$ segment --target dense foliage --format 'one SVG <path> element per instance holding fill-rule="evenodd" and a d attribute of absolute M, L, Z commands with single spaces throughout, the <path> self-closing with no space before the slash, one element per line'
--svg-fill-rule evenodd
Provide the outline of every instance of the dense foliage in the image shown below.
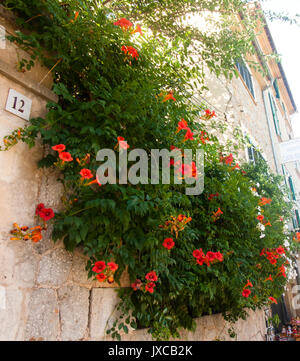
<path fill-rule="evenodd" d="M 203 85 L 202 63 L 194 64 L 189 52 L 191 39 L 178 32 L 176 37 L 163 32 L 153 36 L 142 25 L 142 36 L 136 23 L 131 26 L 118 25 L 121 9 L 107 8 L 93 1 L 66 1 L 48 0 L 42 1 L 8 0 L 5 5 L 18 15 L 18 23 L 27 30 L 9 38 L 32 54 L 31 62 L 22 59 L 20 68 L 30 70 L 37 58 L 53 71 L 54 81 L 53 90 L 59 97 L 59 104 L 49 103 L 47 117 L 31 119 L 29 126 L 15 132 L 4 140 L 6 149 L 20 139 L 33 146 L 39 134 L 50 153 L 39 163 L 41 167 L 59 168 L 65 189 L 63 212 L 55 214 L 53 236 L 55 240 L 63 238 L 67 249 L 71 250 L 82 244 L 85 252 L 90 258 L 87 268 L 89 275 L 103 281 L 118 280 L 126 269 L 129 274 L 133 287 L 120 289 L 120 308 L 126 319 L 110 331 L 114 337 L 119 337 L 118 330 L 128 331 L 127 323 L 134 327 L 148 327 L 156 339 L 167 339 L 178 334 L 180 328 L 194 329 L 194 318 L 206 314 L 221 312 L 231 321 L 245 316 L 245 307 L 256 309 L 271 302 L 269 297 L 279 297 L 286 281 L 287 257 L 291 257 L 291 237 L 286 231 L 284 222 L 289 216 L 289 207 L 285 202 L 280 179 L 271 175 L 264 164 L 240 166 L 230 152 L 229 145 L 219 143 L 217 134 L 221 134 L 225 125 L 204 107 L 195 106 L 186 99 L 186 90 L 196 78 L 200 89 Z M 104 148 L 113 149 L 120 140 L 126 139 L 131 149 L 142 148 L 150 154 L 151 149 L 189 148 L 195 150 L 200 147 L 205 150 L 205 192 L 198 196 L 186 196 L 185 185 L 115 184 L 98 185 L 93 179 L 99 164 L 96 160 L 97 151 Z M 244 43 L 239 42 L 231 53 L 215 41 L 211 55 L 203 59 L 210 68 L 218 73 L 232 71 L 235 56 L 246 49 L 249 38 Z M 141 2 L 118 1 L 135 18 L 142 19 L 141 14 L 159 14 L 154 6 L 160 2 L 144 1 L 142 8 L 130 7 Z M 217 47 L 229 60 L 214 67 Z M 242 1 L 222 1 L 227 12 Z M 109 262 L 114 275 L 103 276 L 104 265 Z M 205 1 L 214 10 L 219 8 L 214 1 Z M 192 135 L 184 141 L 188 126 Z"/>

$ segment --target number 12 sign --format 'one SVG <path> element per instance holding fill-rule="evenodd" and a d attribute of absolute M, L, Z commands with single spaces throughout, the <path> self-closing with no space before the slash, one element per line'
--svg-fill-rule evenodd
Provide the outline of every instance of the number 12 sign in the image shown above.
<path fill-rule="evenodd" d="M 6 110 L 26 120 L 29 120 L 30 116 L 31 108 L 32 104 L 32 100 L 10 88 L 6 104 Z"/>

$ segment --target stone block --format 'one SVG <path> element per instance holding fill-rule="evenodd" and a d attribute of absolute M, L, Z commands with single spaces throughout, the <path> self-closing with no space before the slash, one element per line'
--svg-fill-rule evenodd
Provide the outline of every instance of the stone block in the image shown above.
<path fill-rule="evenodd" d="M 27 319 L 25 333 L 25 340 L 36 339 L 41 338 L 48 341 L 54 341 L 58 339 L 60 331 L 59 324 L 59 310 L 55 290 L 49 289 L 36 289 L 32 291 L 29 302 L 28 318 Z"/>
<path fill-rule="evenodd" d="M 70 253 L 63 249 L 58 248 L 53 250 L 52 252 L 43 256 L 40 261 L 40 267 L 37 281 L 39 284 L 55 286 L 59 286 L 66 282 L 68 278 L 71 269 L 72 261 L 72 257 Z"/>
<path fill-rule="evenodd" d="M 91 300 L 90 323 L 90 338 L 100 340 L 106 335 L 106 330 L 112 327 L 113 322 L 119 317 L 119 313 L 116 309 L 119 299 L 115 290 L 111 288 L 96 288 L 92 289 Z"/>
<path fill-rule="evenodd" d="M 1 287 L 0 324 L 0 341 L 12 341 L 16 340 L 22 321 L 23 314 L 22 310 L 23 304 L 23 294 L 21 290 L 13 288 L 9 288 Z"/>
<path fill-rule="evenodd" d="M 82 339 L 86 336 L 88 324 L 89 306 L 89 296 L 90 292 L 88 289 L 75 285 L 72 285 L 63 287 L 58 290 L 58 297 L 60 313 L 61 323 L 61 340 L 78 340 Z"/>

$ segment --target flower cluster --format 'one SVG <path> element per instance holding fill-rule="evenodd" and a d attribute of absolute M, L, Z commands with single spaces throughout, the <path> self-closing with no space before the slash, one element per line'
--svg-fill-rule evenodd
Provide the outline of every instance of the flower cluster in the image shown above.
<path fill-rule="evenodd" d="M 92 269 L 92 271 L 96 273 L 96 279 L 100 282 L 104 282 L 105 280 L 110 284 L 114 282 L 114 274 L 117 270 L 119 265 L 113 262 L 108 262 L 107 264 L 103 261 L 96 261 Z"/>
<path fill-rule="evenodd" d="M 218 192 L 214 194 L 210 194 L 208 198 L 209 201 L 213 199 L 215 197 L 219 197 L 220 195 Z"/>
<path fill-rule="evenodd" d="M 227 165 L 231 166 L 234 160 L 233 157 L 232 153 L 231 152 L 228 156 L 224 157 L 223 156 L 222 154 L 220 157 L 220 161 L 221 163 L 225 163 Z M 239 167 L 238 163 L 235 163 L 230 169 L 231 171 L 235 169 L 240 169 L 240 165 Z M 242 171 L 243 174 L 246 174 L 244 173 L 246 172 Z"/>
<path fill-rule="evenodd" d="M 164 225 L 161 225 L 158 227 L 170 230 L 171 233 L 175 233 L 176 234 L 176 238 L 178 238 L 178 233 L 179 231 L 183 231 L 187 223 L 189 223 L 192 219 L 191 217 L 187 217 L 181 214 L 180 215 L 176 217 L 172 216 L 171 219 L 171 220 L 166 221 Z"/>
<path fill-rule="evenodd" d="M 258 219 L 259 221 L 264 227 L 268 226 L 272 226 L 270 222 L 270 221 L 264 223 L 263 220 L 264 220 L 264 216 L 261 214 L 260 213 L 257 217 L 257 221 Z"/>
<path fill-rule="evenodd" d="M 265 250 L 265 248 L 263 248 L 260 254 L 260 256 L 265 256 L 268 261 L 273 265 L 276 265 L 277 263 L 278 258 L 279 258 L 285 254 L 285 251 L 283 247 L 281 246 L 278 247 L 278 248 L 270 250 L 269 249 Z"/>
<path fill-rule="evenodd" d="M 133 24 L 128 20 L 124 18 L 122 18 L 120 19 L 114 23 L 115 26 L 119 26 L 121 29 L 126 31 L 127 30 L 132 28 L 133 26 Z"/>
<path fill-rule="evenodd" d="M 202 265 L 205 263 L 209 268 L 211 264 L 224 261 L 223 260 L 223 255 L 220 251 L 216 252 L 208 251 L 205 255 L 202 249 L 197 249 L 193 251 L 193 257 L 196 258 L 197 264 Z"/>
<path fill-rule="evenodd" d="M 263 197 L 260 199 L 259 206 L 263 206 L 270 203 L 272 200 L 273 199 L 269 199 L 265 197 Z"/>
<path fill-rule="evenodd" d="M 194 140 L 193 136 L 194 136 L 193 132 L 191 130 L 188 126 L 187 122 L 182 117 L 181 121 L 178 122 L 177 133 L 181 131 L 181 130 L 185 130 L 186 132 L 185 136 L 183 140 L 184 141 L 190 140 Z"/>
<path fill-rule="evenodd" d="M 118 26 L 124 31 L 132 30 L 131 32 L 132 34 L 137 33 L 138 33 L 142 36 L 143 35 L 142 30 L 140 25 L 137 25 L 135 29 L 133 30 L 133 25 L 130 21 L 125 18 L 122 18 L 120 19 L 113 24 L 116 26 Z"/>
<path fill-rule="evenodd" d="M 243 297 L 248 298 L 251 293 L 251 290 L 247 287 L 253 287 L 253 285 L 248 279 L 246 284 L 243 288 L 242 295 Z"/>
<path fill-rule="evenodd" d="M 124 44 L 121 48 L 121 49 L 124 53 L 124 54 L 129 56 L 133 59 L 138 59 L 139 55 L 137 51 L 134 47 L 130 46 L 126 46 Z"/>
<path fill-rule="evenodd" d="M 9 232 L 14 236 L 10 238 L 12 239 L 10 240 L 26 240 L 24 241 L 30 240 L 35 243 L 39 242 L 42 238 L 42 230 L 46 230 L 47 226 L 46 222 L 52 219 L 55 215 L 52 209 L 50 208 L 45 208 L 44 204 L 42 203 L 41 203 L 37 205 L 36 209 L 35 214 L 38 218 L 43 220 L 43 226 L 40 225 L 30 228 L 27 226 L 21 227 L 16 223 L 12 224 L 14 228 Z"/>
<path fill-rule="evenodd" d="M 213 212 L 212 218 L 214 222 L 218 220 L 223 213 L 221 209 L 220 210 L 220 206 L 216 212 Z"/>
<path fill-rule="evenodd" d="M 18 142 L 22 137 L 24 130 L 23 128 L 19 128 L 15 130 L 9 135 L 4 137 L 3 140 L 4 144 L 4 148 L 2 149 L 1 145 L 0 147 L 0 151 L 2 150 L 6 151 L 7 150 L 18 143 Z"/>
<path fill-rule="evenodd" d="M 88 153 L 81 159 L 80 160 L 77 156 L 76 160 L 80 167 L 81 165 L 81 167 L 85 166 L 90 163 L 90 154 Z"/>
<path fill-rule="evenodd" d="M 46 222 L 53 218 L 54 217 L 54 213 L 52 209 L 50 208 L 45 208 L 44 204 L 42 203 L 41 203 L 37 205 L 36 209 L 35 214 L 41 218 Z"/>
<path fill-rule="evenodd" d="M 200 134 L 200 140 L 203 145 L 205 145 L 207 141 L 208 141 L 210 140 L 208 135 L 207 132 L 203 131 L 201 131 Z"/>
<path fill-rule="evenodd" d="M 67 147 L 63 144 L 59 144 L 51 147 L 51 148 L 59 153 L 59 158 L 60 158 L 62 162 L 60 163 L 54 163 L 61 168 L 64 164 L 64 162 L 69 162 L 73 161 L 73 159 L 70 153 L 64 151 Z M 99 181 L 98 182 L 97 176 L 94 180 L 84 184 L 84 180 L 88 180 L 94 178 L 94 174 L 90 170 L 86 168 L 82 168 L 79 174 L 81 175 L 80 184 L 86 186 L 88 186 L 97 183 L 100 187 L 101 185 Z M 90 153 L 86 154 L 84 158 L 80 159 L 77 156 L 76 160 L 77 162 L 80 166 L 84 166 L 90 163 Z"/>
<path fill-rule="evenodd" d="M 176 102 L 176 100 L 174 96 L 173 95 L 173 91 L 169 91 L 169 92 L 168 94 L 164 96 L 163 102 L 165 102 L 169 100 L 174 100 L 172 101 Z M 162 93 L 161 94 L 162 96 Z"/>
<path fill-rule="evenodd" d="M 64 165 L 65 162 L 70 162 L 74 160 L 69 152 L 65 152 L 66 146 L 63 144 L 57 144 L 59 145 L 52 146 L 52 148 L 53 150 L 58 152 L 59 153 L 59 157 L 61 161 L 61 165 Z"/>
<path fill-rule="evenodd" d="M 131 34 L 139 33 L 141 36 L 143 35 L 142 30 L 140 25 L 137 25 L 135 29 L 133 31 L 133 24 L 128 20 L 124 18 L 120 19 L 114 23 L 115 26 L 119 26 L 123 31 L 127 31 L 131 30 Z M 135 59 L 137 60 L 139 56 L 138 52 L 133 46 L 127 45 L 129 46 L 124 45 L 121 47 L 121 51 L 126 55 L 125 61 L 128 60 L 130 65 L 132 64 L 130 60 Z"/>
<path fill-rule="evenodd" d="M 215 111 L 212 111 L 208 109 L 206 109 L 205 112 L 205 114 L 200 118 L 204 120 L 209 120 L 213 118 L 214 117 L 216 117 L 216 115 Z"/>
<path fill-rule="evenodd" d="M 14 228 L 9 232 L 14 236 L 9 239 L 14 240 L 22 240 L 26 241 L 30 240 L 35 243 L 39 242 L 42 238 L 42 234 L 41 233 L 45 228 L 40 227 L 42 226 L 37 226 L 30 228 L 27 226 L 21 227 L 16 223 L 14 223 L 13 226 Z"/>
<path fill-rule="evenodd" d="M 146 274 L 145 278 L 147 281 L 145 285 L 143 285 L 142 281 L 139 279 L 135 279 L 137 280 L 133 283 L 131 285 L 134 291 L 141 290 L 145 290 L 145 292 L 148 292 L 152 294 L 154 291 L 154 287 L 156 287 L 156 285 L 155 283 L 158 279 L 157 275 L 155 271 L 151 271 Z"/>

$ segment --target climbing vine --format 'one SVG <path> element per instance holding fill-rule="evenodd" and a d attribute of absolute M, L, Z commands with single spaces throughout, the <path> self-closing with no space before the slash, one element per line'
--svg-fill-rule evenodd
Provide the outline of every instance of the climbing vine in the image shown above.
<path fill-rule="evenodd" d="M 224 122 L 215 112 L 204 105 L 196 106 L 187 99 L 186 90 L 203 89 L 203 64 L 195 62 L 189 49 L 191 38 L 182 36 L 175 37 L 137 22 L 138 16 L 121 14 L 122 8 L 106 7 L 95 1 L 66 1 L 50 0 L 30 2 L 19 0 L 8 0 L 4 4 L 18 16 L 18 24 L 26 30 L 8 38 L 31 54 L 31 61 L 22 60 L 19 65 L 21 71 L 29 71 L 37 59 L 53 71 L 53 92 L 59 96 L 59 103 L 49 102 L 46 118 L 33 118 L 27 127 L 19 129 L 4 138 L 2 150 L 8 150 L 20 140 L 33 147 L 39 135 L 48 152 L 38 165 L 60 171 L 60 180 L 64 184 L 63 211 L 54 213 L 43 205 L 37 206 L 36 217 L 54 223 L 53 240 L 63 239 L 66 249 L 71 251 L 80 244 L 90 259 L 87 265 L 87 274 L 101 282 L 118 282 L 123 272 L 128 272 L 132 286 L 119 289 L 121 318 L 107 332 L 115 338 L 120 338 L 120 330 L 128 332 L 128 327 L 148 327 L 151 334 L 158 340 L 178 336 L 180 328 L 195 329 L 195 317 L 220 312 L 232 322 L 246 315 L 245 308 L 256 309 L 275 301 L 281 294 L 291 267 L 296 244 L 285 225 L 290 216 L 289 206 L 285 201 L 280 177 L 273 177 L 264 163 L 255 166 L 242 164 L 238 159 L 238 147 L 220 141 L 219 137 L 226 129 Z M 119 155 L 126 150 L 142 148 L 150 155 L 152 149 L 177 149 L 181 155 L 179 162 L 170 161 L 169 168 L 175 171 L 172 179 L 199 176 L 195 161 L 183 165 L 182 148 L 203 149 L 205 153 L 205 188 L 202 194 L 193 197 L 185 194 L 186 184 L 108 184 L 101 184 L 95 173 L 100 164 L 96 159 L 97 152 L 103 148 L 115 149 Z M 239 44 L 232 53 L 230 62 L 227 48 L 218 48 L 227 58 L 223 74 L 235 74 L 232 68 L 236 54 L 245 51 L 248 40 Z M 38 238 L 27 234 L 19 226 L 13 230 L 20 238 L 34 241 Z M 203 59 L 217 75 L 222 72 L 211 63 L 208 56 Z M 153 0 L 144 11 L 152 11 Z M 216 40 L 213 45 L 216 50 L 220 44 Z"/>

